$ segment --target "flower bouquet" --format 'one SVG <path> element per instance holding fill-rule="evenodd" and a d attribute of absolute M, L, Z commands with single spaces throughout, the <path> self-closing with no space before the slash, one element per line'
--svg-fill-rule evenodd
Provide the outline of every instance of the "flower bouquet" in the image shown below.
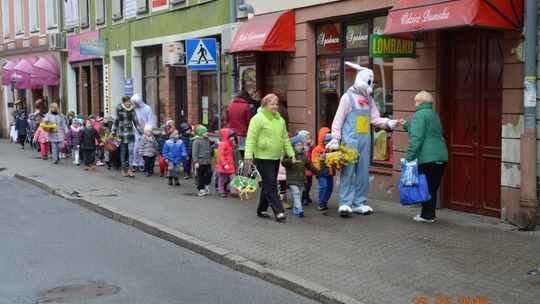
<path fill-rule="evenodd" d="M 41 122 L 39 126 L 41 128 L 46 132 L 53 132 L 53 133 L 58 131 L 58 126 L 54 123 Z"/>
<path fill-rule="evenodd" d="M 104 149 L 111 152 L 117 150 L 121 143 L 121 139 L 117 136 L 113 137 L 111 137 L 107 138 L 104 142 Z"/>
<path fill-rule="evenodd" d="M 323 164 L 330 168 L 342 169 L 341 168 L 350 164 L 358 162 L 358 158 L 359 154 L 356 150 L 346 145 L 341 144 L 338 151 L 325 153 L 325 157 L 318 156 L 316 161 L 319 165 Z"/>

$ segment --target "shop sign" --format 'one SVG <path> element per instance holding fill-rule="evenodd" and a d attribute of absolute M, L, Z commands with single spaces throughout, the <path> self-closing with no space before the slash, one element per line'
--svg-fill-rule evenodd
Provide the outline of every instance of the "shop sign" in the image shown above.
<path fill-rule="evenodd" d="M 104 64 L 103 74 L 103 80 L 104 100 L 104 113 L 106 114 L 110 114 L 111 112 L 111 108 L 110 87 L 110 65 L 108 64 Z"/>
<path fill-rule="evenodd" d="M 413 58 L 416 57 L 416 40 L 403 39 L 373 34 L 371 38 L 370 57 L 375 58 L 380 58 L 385 57 L 390 58 L 409 57 Z"/>
<path fill-rule="evenodd" d="M 80 40 L 80 53 L 81 55 L 85 55 L 104 56 L 105 54 L 105 50 L 106 40 L 105 38 L 97 37 L 81 37 Z"/>
<path fill-rule="evenodd" d="M 171 65 L 185 65 L 185 58 L 186 56 L 183 42 L 169 42 L 167 46 L 168 54 L 168 64 Z"/>
<path fill-rule="evenodd" d="M 88 32 L 81 34 L 69 36 L 67 37 L 68 59 L 69 62 L 81 61 L 83 60 L 100 58 L 98 55 L 87 55 L 81 54 L 81 39 L 86 38 L 99 39 L 99 32 L 97 29 L 96 31 Z"/>
<path fill-rule="evenodd" d="M 317 49 L 320 54 L 327 53 L 336 53 L 341 51 L 342 40 L 341 39 L 341 23 L 335 24 L 328 24 L 319 26 L 317 33 L 318 34 L 317 39 Z"/>
<path fill-rule="evenodd" d="M 366 24 L 351 25 L 347 26 L 346 41 L 346 48 L 360 48 L 365 47 L 366 49 L 369 45 L 369 26 L 366 22 Z"/>
<path fill-rule="evenodd" d="M 444 7 L 444 9 L 440 9 L 437 11 L 432 11 L 432 7 L 419 12 L 413 11 L 404 13 L 401 17 L 400 21 L 401 25 L 405 25 L 431 23 L 450 19 L 450 13 L 447 7 Z"/>
<path fill-rule="evenodd" d="M 168 0 L 152 0 L 152 12 L 154 12 L 164 10 L 169 8 L 169 5 Z"/>

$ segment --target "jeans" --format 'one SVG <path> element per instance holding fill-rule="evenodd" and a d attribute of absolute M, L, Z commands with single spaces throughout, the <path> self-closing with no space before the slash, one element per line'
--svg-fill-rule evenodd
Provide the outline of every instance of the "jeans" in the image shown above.
<path fill-rule="evenodd" d="M 219 193 L 221 194 L 225 194 L 226 191 L 225 186 L 228 180 L 230 183 L 235 176 L 235 174 L 233 174 L 219 173 L 218 190 Z M 230 192 L 233 193 L 232 189 L 231 188 Z"/>
<path fill-rule="evenodd" d="M 133 163 L 134 149 L 134 143 L 122 143 L 120 146 L 120 155 L 121 163 L 122 167 L 128 167 Z"/>
<path fill-rule="evenodd" d="M 79 149 L 74 148 L 73 147 L 72 152 L 73 163 L 78 165 L 79 163 L 80 165 L 79 156 Z"/>
<path fill-rule="evenodd" d="M 318 204 L 327 204 L 328 201 L 333 191 L 333 176 L 320 176 L 318 177 L 317 177 L 319 184 L 319 191 Z"/>
<path fill-rule="evenodd" d="M 50 142 L 49 144 L 51 145 L 52 149 L 52 155 L 53 161 L 59 161 L 59 148 L 60 142 Z"/>
<path fill-rule="evenodd" d="M 304 189 L 304 185 L 289 185 L 289 187 L 291 190 L 294 205 L 294 209 L 301 208 L 302 208 L 301 197 Z"/>
<path fill-rule="evenodd" d="M 153 174 L 154 172 L 154 167 L 156 156 L 143 156 L 144 162 L 144 171 L 149 174 Z"/>
<path fill-rule="evenodd" d="M 199 165 L 199 167 L 197 170 L 197 188 L 198 190 L 202 190 L 211 183 L 212 177 L 212 170 L 211 165 Z"/>
<path fill-rule="evenodd" d="M 429 201 L 422 203 L 422 210 L 420 214 L 422 218 L 429 220 L 435 219 L 437 196 L 438 189 L 440 185 L 441 179 L 443 175 L 445 167 L 445 163 L 437 164 L 439 163 L 426 163 L 418 166 L 418 174 L 425 174 L 427 179 L 428 187 L 431 198 Z"/>
<path fill-rule="evenodd" d="M 279 199 L 277 185 L 277 178 L 279 167 L 280 160 L 275 160 L 255 159 L 256 165 L 262 179 L 262 186 L 260 198 L 257 213 L 266 212 L 270 206 L 275 214 L 284 212 L 283 207 Z"/>

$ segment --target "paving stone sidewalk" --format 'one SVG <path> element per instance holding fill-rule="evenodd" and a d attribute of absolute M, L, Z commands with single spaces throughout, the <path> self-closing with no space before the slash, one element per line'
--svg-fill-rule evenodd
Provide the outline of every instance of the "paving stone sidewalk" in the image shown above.
<path fill-rule="evenodd" d="M 526 275 L 527 270 L 540 266 L 540 231 L 522 232 L 495 219 L 439 209 L 437 224 L 414 223 L 411 218 L 418 212 L 418 208 L 403 207 L 396 203 L 372 200 L 371 204 L 377 212 L 368 216 L 356 216 L 346 219 L 339 218 L 335 212 L 335 199 L 330 205 L 330 212 L 324 214 L 316 210 L 316 206 L 306 207 L 306 218 L 298 219 L 289 214 L 289 219 L 285 224 L 255 217 L 257 200 L 220 199 L 216 196 L 196 197 L 193 180 L 183 181 L 181 187 L 168 186 L 166 180 L 157 176 L 149 177 L 139 174 L 133 179 L 121 177 L 119 172 L 100 167 L 94 173 L 72 165 L 69 159 L 57 165 L 41 160 L 37 152 L 2 140 L 0 144 L 0 167 L 6 167 L 5 171 L 52 182 L 65 192 L 86 197 L 94 202 L 106 204 L 120 210 L 152 221 L 228 250 L 272 269 L 282 270 L 369 304 L 382 303 L 413 303 L 412 297 L 428 296 L 433 304 L 436 296 L 450 296 L 455 304 L 459 297 L 487 297 L 490 303 L 538 303 L 540 296 L 540 277 Z"/>

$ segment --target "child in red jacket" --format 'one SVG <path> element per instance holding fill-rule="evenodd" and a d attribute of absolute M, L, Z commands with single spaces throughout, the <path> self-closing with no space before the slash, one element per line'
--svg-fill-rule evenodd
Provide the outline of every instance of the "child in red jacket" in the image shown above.
<path fill-rule="evenodd" d="M 235 130 L 228 128 L 224 128 L 220 130 L 220 143 L 218 147 L 218 154 L 217 171 L 219 174 L 218 191 L 220 197 L 227 197 L 225 186 L 227 180 L 232 180 L 235 176 L 234 150 Z"/>

